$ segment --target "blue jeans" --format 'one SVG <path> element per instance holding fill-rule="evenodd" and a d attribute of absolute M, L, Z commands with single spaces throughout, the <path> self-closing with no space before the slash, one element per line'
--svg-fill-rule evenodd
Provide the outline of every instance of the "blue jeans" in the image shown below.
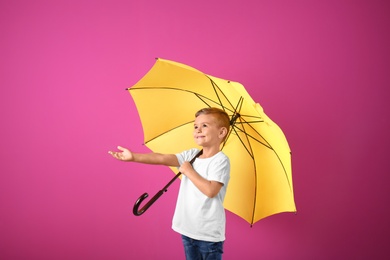
<path fill-rule="evenodd" d="M 185 252 L 186 259 L 189 260 L 220 260 L 222 259 L 223 249 L 223 241 L 219 242 L 210 242 L 198 240 L 193 239 L 186 236 L 182 235 L 182 239 Z"/>

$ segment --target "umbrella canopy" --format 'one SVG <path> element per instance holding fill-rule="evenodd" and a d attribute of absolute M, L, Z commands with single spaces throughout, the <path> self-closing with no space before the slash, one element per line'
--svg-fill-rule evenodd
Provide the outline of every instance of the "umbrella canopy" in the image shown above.
<path fill-rule="evenodd" d="M 144 143 L 153 151 L 164 153 L 176 153 L 188 149 L 196 147 L 191 135 L 193 131 L 194 115 L 196 111 L 205 107 L 215 107 L 225 110 L 232 119 L 231 124 L 231 130 L 227 139 L 223 145 L 222 150 L 229 158 L 231 163 L 231 177 L 224 203 L 224 207 L 252 224 L 261 219 L 277 213 L 296 211 L 293 192 L 290 148 L 282 131 L 264 112 L 261 106 L 252 99 L 245 89 L 240 83 L 222 79 L 205 74 L 189 66 L 177 62 L 161 59 L 157 59 L 155 64 L 145 76 L 133 86 L 129 90 L 138 110 L 144 133 Z"/>

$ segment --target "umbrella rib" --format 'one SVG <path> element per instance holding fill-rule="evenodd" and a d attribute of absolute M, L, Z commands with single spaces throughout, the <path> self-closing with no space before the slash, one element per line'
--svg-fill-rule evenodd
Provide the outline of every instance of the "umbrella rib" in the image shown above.
<path fill-rule="evenodd" d="M 263 122 L 265 121 L 259 116 L 247 115 L 242 114 L 240 115 L 244 118 L 251 118 L 258 119 Z"/>
<path fill-rule="evenodd" d="M 218 101 L 212 99 L 208 97 L 202 95 L 196 92 L 179 88 L 175 87 L 163 86 L 155 87 L 157 86 L 148 86 L 133 88 L 131 88 L 127 89 L 131 91 L 140 90 L 153 90 L 157 89 L 164 90 L 172 90 L 186 92 L 194 94 L 208 106 L 211 107 L 211 105 L 204 100 L 208 100 L 220 106 L 223 110 L 231 112 L 234 112 L 232 103 L 229 100 L 223 92 L 219 87 L 209 76 L 205 74 L 205 75 L 210 81 L 214 91 L 218 100 Z M 231 108 L 228 107 L 224 105 L 223 104 L 221 100 L 220 95 L 217 90 L 217 88 L 222 95 L 227 101 Z"/>
<path fill-rule="evenodd" d="M 186 125 L 194 122 L 193 120 L 191 121 L 189 121 L 185 123 L 178 125 L 176 127 L 169 129 L 164 132 L 163 132 L 156 136 L 146 141 L 145 140 L 145 144 L 146 144 L 161 136 L 162 136 L 170 132 L 180 128 Z"/>
<path fill-rule="evenodd" d="M 224 107 L 222 105 L 215 101 L 204 96 L 194 92 L 195 97 L 196 96 L 209 107 L 211 107 L 211 105 L 210 104 L 206 102 L 206 99 L 213 103 L 222 106 L 220 107 Z"/>
<path fill-rule="evenodd" d="M 231 131 L 230 132 L 234 131 L 235 132 L 238 139 L 241 143 L 245 149 L 251 157 L 253 159 L 254 159 L 252 149 L 248 149 L 248 148 L 245 144 L 241 137 L 239 135 L 237 131 L 236 127 L 233 127 Z M 247 134 L 246 136 L 248 136 Z M 229 135 L 230 137 L 230 134 Z"/>
<path fill-rule="evenodd" d="M 230 131 L 228 136 L 225 141 L 223 145 L 222 150 L 226 143 L 226 141 L 230 136 L 233 131 L 235 132 L 238 139 L 241 143 L 252 159 L 254 166 L 254 179 L 255 177 L 254 186 L 254 194 L 255 192 L 254 198 L 252 214 L 252 219 L 250 224 L 252 225 L 254 221 L 254 218 L 256 210 L 257 187 L 257 179 L 256 162 L 254 158 L 253 150 L 251 145 L 250 144 L 248 136 L 251 137 L 251 136 L 246 133 L 241 129 L 240 129 L 234 125 L 236 124 L 234 123 L 231 130 Z M 249 148 L 247 147 L 237 131 L 238 130 L 240 130 L 240 132 L 244 133 L 246 137 L 247 141 L 249 145 Z M 240 121 L 243 120 L 240 116 L 239 119 Z M 252 137 L 255 141 L 256 139 Z M 243 125 L 241 121 L 240 123 Z"/>
<path fill-rule="evenodd" d="M 218 101 L 216 101 L 210 98 L 193 91 L 182 89 L 173 87 L 169 87 L 165 86 L 167 87 L 143 87 L 131 88 L 127 89 L 130 91 L 141 90 L 157 90 L 155 89 L 164 90 L 171 90 L 185 92 L 191 93 L 198 97 L 201 100 L 208 106 L 210 107 L 212 106 L 205 101 L 207 100 L 213 103 L 221 106 L 224 110 L 228 110 L 230 111 L 232 110 L 223 105 L 217 92 L 215 90 L 218 99 Z M 210 79 L 213 86 L 214 91 L 215 89 L 215 86 L 217 86 L 219 90 L 219 87 Z M 230 101 L 229 104 L 231 105 Z"/>
<path fill-rule="evenodd" d="M 237 133 L 238 132 L 243 133 L 247 136 L 252 138 L 254 140 L 266 147 L 272 150 L 273 150 L 272 146 L 267 142 L 266 141 L 263 137 L 262 139 L 266 142 L 263 142 L 258 139 L 252 135 L 248 134 L 246 131 L 241 129 L 237 127 L 235 127 Z M 246 124 L 250 127 L 253 128 L 250 124 Z M 259 133 L 258 134 L 262 137 Z M 244 125 L 243 123 L 242 125 Z"/>
<path fill-rule="evenodd" d="M 241 122 L 244 121 L 245 123 L 245 119 L 241 117 L 239 117 L 239 120 L 243 129 L 239 129 L 237 126 L 235 129 L 236 134 L 237 132 L 236 130 L 238 129 L 244 133 L 249 147 L 247 148 L 237 133 L 237 136 L 247 150 L 249 152 L 253 162 L 254 166 L 254 179 L 255 177 L 254 186 L 254 196 L 253 207 L 251 224 L 253 224 L 256 210 L 257 194 L 257 180 L 256 161 L 254 158 L 254 151 L 253 151 L 251 143 L 249 139 L 250 135 L 247 134 L 245 130 L 245 125 Z M 252 127 L 251 125 L 247 124 L 248 126 Z M 249 151 L 248 149 L 250 149 L 250 153 Z"/>

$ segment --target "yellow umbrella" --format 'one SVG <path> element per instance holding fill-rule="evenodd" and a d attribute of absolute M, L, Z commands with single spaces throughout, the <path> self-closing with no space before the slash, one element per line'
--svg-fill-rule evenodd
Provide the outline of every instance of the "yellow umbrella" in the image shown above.
<path fill-rule="evenodd" d="M 191 136 L 195 112 L 204 107 L 216 107 L 225 110 L 231 118 L 231 131 L 222 148 L 223 152 L 229 157 L 231 164 L 231 177 L 224 203 L 224 207 L 247 221 L 251 225 L 261 219 L 274 214 L 284 212 L 296 212 L 294 199 L 291 170 L 291 155 L 289 146 L 282 130 L 264 113 L 260 104 L 254 102 L 243 86 L 239 83 L 222 79 L 205 74 L 191 67 L 177 62 L 161 59 L 157 59 L 155 64 L 143 78 L 128 90 L 133 98 L 139 113 L 144 132 L 144 141 L 147 147 L 154 151 L 164 153 L 176 153 L 196 146 Z M 160 191 L 138 212 L 139 205 L 148 195 L 144 194 L 137 200 L 133 211 L 135 215 L 140 215 L 166 191 L 168 187 L 180 174 L 179 172 L 176 177 Z"/>

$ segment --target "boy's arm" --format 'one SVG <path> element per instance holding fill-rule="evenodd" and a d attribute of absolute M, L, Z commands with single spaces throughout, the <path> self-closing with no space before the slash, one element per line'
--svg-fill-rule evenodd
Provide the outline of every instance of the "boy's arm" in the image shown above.
<path fill-rule="evenodd" d="M 178 167 L 179 165 L 176 155 L 172 154 L 149 153 L 134 153 L 124 147 L 118 146 L 119 151 L 121 152 L 117 152 L 109 151 L 109 152 L 113 157 L 119 160 L 125 161 L 142 163 L 147 164 L 156 164 L 170 166 L 174 167 Z"/>

